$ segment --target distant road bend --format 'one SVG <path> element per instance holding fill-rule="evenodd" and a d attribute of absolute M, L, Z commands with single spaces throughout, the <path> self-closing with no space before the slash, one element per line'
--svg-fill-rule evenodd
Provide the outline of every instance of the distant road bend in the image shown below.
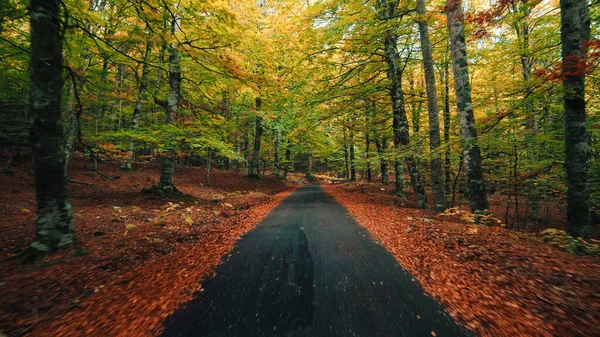
<path fill-rule="evenodd" d="M 469 336 L 465 329 L 457 325 L 441 306 L 423 292 L 410 273 L 403 269 L 386 249 L 374 242 L 367 231 L 356 223 L 343 207 L 332 199 L 320 186 L 312 185 L 299 188 L 274 209 L 257 227 L 238 242 L 229 259 L 217 268 L 215 277 L 203 281 L 203 291 L 196 294 L 194 299 L 174 313 L 165 323 L 164 337 L 185 336 L 252 337 L 259 336 L 371 337 L 380 336 Z"/>

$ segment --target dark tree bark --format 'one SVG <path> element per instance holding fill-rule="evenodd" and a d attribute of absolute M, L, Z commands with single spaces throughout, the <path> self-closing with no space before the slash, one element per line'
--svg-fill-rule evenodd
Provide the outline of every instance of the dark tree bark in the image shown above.
<path fill-rule="evenodd" d="M 306 178 L 308 181 L 312 181 L 313 179 L 312 173 L 313 157 L 312 152 L 309 152 L 308 155 L 307 161 Z"/>
<path fill-rule="evenodd" d="M 376 136 L 375 138 L 375 142 L 376 148 L 379 158 L 380 163 L 381 179 L 382 184 L 386 185 L 389 184 L 388 164 L 386 159 L 384 157 L 384 153 L 387 147 L 387 139 L 383 136 L 380 142 Z"/>
<path fill-rule="evenodd" d="M 353 132 L 350 132 L 349 154 L 350 156 L 350 181 L 356 181 L 356 164 L 354 140 L 354 136 Z"/>
<path fill-rule="evenodd" d="M 176 42 L 174 40 L 169 47 L 169 94 L 167 100 L 167 111 L 166 122 L 167 124 L 174 123 L 178 113 L 178 108 L 181 102 L 181 78 L 180 55 Z M 158 189 L 161 191 L 177 191 L 173 183 L 174 171 L 174 151 L 172 150 L 162 158 L 160 178 Z M 171 33 L 174 37 L 178 26 L 178 21 L 177 17 L 173 17 L 171 28 Z"/>
<path fill-rule="evenodd" d="M 260 150 L 261 142 L 263 131 L 263 119 L 258 114 L 256 118 L 255 131 L 255 135 L 253 152 L 250 169 L 249 178 L 260 179 L 260 166 Z M 261 112 L 262 106 L 262 102 L 261 98 L 257 97 L 256 100 L 256 105 L 257 113 Z"/>
<path fill-rule="evenodd" d="M 589 203 L 590 195 L 588 183 L 588 162 L 590 154 L 586 125 L 585 78 L 587 51 L 586 45 L 590 38 L 590 22 L 588 2 L 579 0 L 560 0 L 561 14 L 562 69 L 564 92 L 566 153 L 567 187 L 567 225 L 569 233 L 574 236 L 589 237 L 592 233 L 592 228 Z"/>
<path fill-rule="evenodd" d="M 207 164 L 206 166 L 207 170 L 206 175 L 206 186 L 209 187 L 210 187 L 210 180 L 211 168 L 212 154 L 212 150 L 210 149 L 208 149 L 207 154 Z"/>
<path fill-rule="evenodd" d="M 63 69 L 60 4 L 59 0 L 31 0 L 30 5 L 31 50 L 30 91 L 30 108 L 33 118 L 33 124 L 31 128 L 31 136 L 34 165 L 37 208 L 36 235 L 34 241 L 22 257 L 24 261 L 35 261 L 52 251 L 70 246 L 73 242 L 72 210 L 67 196 L 67 171 L 65 163 L 65 142 L 61 118 L 61 99 L 63 83 L 62 74 Z"/>
<path fill-rule="evenodd" d="M 274 147 L 274 158 L 273 171 L 273 175 L 278 176 L 279 176 L 280 164 L 280 154 L 281 134 L 281 130 L 277 126 L 274 133 L 275 134 Z"/>
<path fill-rule="evenodd" d="M 404 196 L 403 175 L 402 160 L 406 162 L 417 201 L 417 207 L 427 209 L 427 199 L 423 185 L 418 171 L 418 167 L 414 156 L 410 155 L 401 155 L 400 151 L 410 145 L 409 129 L 405 106 L 404 95 L 402 88 L 402 70 L 397 45 L 397 36 L 393 27 L 385 31 L 384 48 L 385 60 L 388 66 L 387 77 L 390 82 L 390 95 L 392 102 L 395 156 L 396 190 L 396 194 L 400 196 Z M 390 1 L 378 0 L 379 19 L 384 21 L 393 20 L 398 16 L 397 9 L 398 5 L 398 1 Z"/>
<path fill-rule="evenodd" d="M 446 207 L 446 199 L 444 191 L 444 185 L 442 173 L 442 160 L 439 151 L 441 143 L 439 125 L 439 110 L 433 59 L 428 27 L 425 0 L 417 0 L 417 12 L 421 18 L 419 21 L 419 27 L 422 53 L 426 84 L 428 108 L 430 148 L 433 158 L 430 163 L 431 175 L 431 181 L 433 196 L 434 210 L 439 211 L 443 211 Z"/>
<path fill-rule="evenodd" d="M 446 57 L 444 61 L 444 70 L 441 77 L 444 84 L 444 95 L 443 93 L 444 101 L 443 115 L 444 133 L 444 144 L 446 148 L 444 158 L 445 187 L 445 192 L 446 196 L 449 196 L 452 190 L 451 185 L 452 181 L 451 176 L 451 161 L 450 138 L 450 124 L 451 120 L 450 111 L 450 98 L 449 91 L 450 93 L 449 78 L 449 46 L 446 52 Z"/>
<path fill-rule="evenodd" d="M 480 150 L 477 139 L 477 133 L 475 124 L 469 79 L 467 62 L 465 37 L 463 17 L 462 0 L 447 0 L 446 2 L 451 51 L 453 67 L 456 96 L 460 128 L 462 137 L 463 157 L 467 179 L 466 184 L 466 193 L 472 213 L 481 212 L 488 209 L 487 193 L 481 165 L 482 161 Z"/>
<path fill-rule="evenodd" d="M 283 177 L 286 179 L 291 167 L 293 169 L 292 155 L 289 143 L 286 147 L 285 153 L 285 157 L 284 170 Z"/>
<path fill-rule="evenodd" d="M 388 31 L 385 41 L 385 48 L 386 60 L 388 64 L 388 78 L 391 83 L 390 93 L 392 101 L 393 119 L 394 145 L 396 152 L 395 168 L 396 178 L 396 194 L 402 196 L 404 195 L 403 179 L 404 173 L 402 162 L 403 158 L 406 163 L 417 201 L 417 206 L 423 209 L 427 209 L 427 200 L 424 188 L 419 175 L 416 161 L 413 155 L 404 155 L 400 154 L 401 149 L 410 145 L 409 127 L 406 112 L 404 96 L 402 89 L 402 70 L 400 66 L 397 47 L 397 37 Z"/>
<path fill-rule="evenodd" d="M 347 181 L 351 180 L 350 179 L 350 166 L 349 151 L 349 147 L 348 143 L 345 143 L 344 146 L 344 154 L 345 164 L 344 179 Z"/>
<path fill-rule="evenodd" d="M 242 153 L 245 160 L 244 163 L 245 167 L 244 168 L 244 173 L 248 175 L 249 159 L 250 135 L 251 127 L 248 123 L 244 122 L 243 130 L 244 130 L 242 137 Z"/>
<path fill-rule="evenodd" d="M 371 142 L 370 135 L 370 123 L 371 105 L 374 111 L 374 102 L 372 103 L 368 101 L 366 102 L 365 127 L 365 155 L 367 168 L 366 171 L 366 177 L 367 181 L 372 182 L 372 173 L 370 159 L 370 146 Z"/>

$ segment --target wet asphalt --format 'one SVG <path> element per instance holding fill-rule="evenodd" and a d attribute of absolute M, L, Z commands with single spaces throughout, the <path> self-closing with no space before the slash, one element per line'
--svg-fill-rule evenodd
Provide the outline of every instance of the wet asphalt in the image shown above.
<path fill-rule="evenodd" d="M 465 329 L 457 325 L 441 306 L 425 294 L 412 275 L 401 267 L 388 251 L 373 240 L 369 233 L 352 218 L 344 207 L 333 200 L 320 186 L 312 185 L 299 188 L 274 209 L 261 223 L 238 242 L 227 261 L 217 267 L 215 276 L 204 280 L 202 284 L 203 290 L 166 320 L 162 337 L 183 336 L 246 337 L 268 336 L 363 337 L 388 336 L 471 336 Z"/>

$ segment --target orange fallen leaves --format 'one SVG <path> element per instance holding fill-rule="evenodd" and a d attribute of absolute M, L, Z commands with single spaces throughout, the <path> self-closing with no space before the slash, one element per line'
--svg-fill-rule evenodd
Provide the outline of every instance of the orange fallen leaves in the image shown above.
<path fill-rule="evenodd" d="M 456 320 L 482 336 L 600 336 L 600 260 L 596 258 L 573 256 L 554 249 L 534 235 L 510 231 L 503 228 L 452 222 L 449 217 L 415 209 L 397 207 L 402 204 L 399 199 L 381 192 L 376 187 L 344 186 L 325 186 L 327 192 L 346 207 L 355 219 L 362 225 L 393 254 L 400 264 L 415 276 L 427 292 L 439 301 Z"/>
<path fill-rule="evenodd" d="M 203 169 L 178 170 L 174 181 L 180 190 L 193 196 L 194 200 L 176 201 L 153 200 L 139 194 L 140 190 L 151 185 L 158 176 L 157 166 L 136 166 L 133 172 L 121 172 L 116 164 L 100 163 L 101 175 L 84 170 L 82 161 L 76 161 L 70 171 L 72 178 L 81 181 L 94 181 L 94 186 L 70 185 L 77 242 L 75 249 L 60 251 L 34 266 L 19 264 L 15 259 L 0 263 L 0 333 L 47 336 L 151 336 L 158 333 L 165 318 L 200 289 L 200 280 L 213 272 L 214 268 L 233 247 L 238 238 L 249 230 L 292 190 L 271 176 L 259 181 L 247 179 L 241 174 L 216 170 L 211 174 L 212 188 L 200 187 L 198 177 L 203 175 Z M 0 225 L 0 230 L 7 234 L 0 239 L 0 260 L 14 256 L 32 240 L 35 214 L 22 212 L 20 208 L 35 209 L 31 178 L 23 169 L 15 177 L 2 182 L 9 188 L 19 189 L 20 193 L 0 194 L 2 206 L 11 204 L 10 211 Z M 219 195 L 228 205 L 214 203 L 213 195 Z M 217 206 L 222 211 L 218 216 L 212 212 Z"/>

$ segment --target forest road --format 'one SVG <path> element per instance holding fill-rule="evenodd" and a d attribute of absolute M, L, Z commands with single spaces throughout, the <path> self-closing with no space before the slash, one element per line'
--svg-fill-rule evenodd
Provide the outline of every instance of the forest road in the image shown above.
<path fill-rule="evenodd" d="M 217 267 L 215 276 L 203 281 L 203 290 L 166 320 L 162 336 L 208 336 L 231 337 L 280 336 L 348 336 L 471 336 L 465 329 L 457 325 L 441 306 L 425 294 L 409 272 L 403 269 L 386 249 L 374 242 L 370 234 L 351 217 L 343 206 L 334 201 L 320 186 L 313 185 L 298 188 L 237 243 L 228 260 Z"/>

